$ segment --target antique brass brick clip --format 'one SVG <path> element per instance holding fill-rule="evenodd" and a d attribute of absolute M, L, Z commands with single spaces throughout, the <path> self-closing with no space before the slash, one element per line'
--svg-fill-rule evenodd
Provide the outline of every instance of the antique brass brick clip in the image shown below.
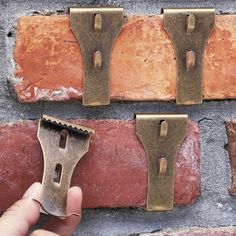
<path fill-rule="evenodd" d="M 173 44 L 176 56 L 177 74 L 176 103 L 179 104 L 189 105 L 202 103 L 203 97 L 203 63 L 204 51 L 206 43 L 215 26 L 215 9 L 164 9 L 164 29 L 168 34 Z"/>
<path fill-rule="evenodd" d="M 177 153 L 186 136 L 187 130 L 187 124 L 188 116 L 184 114 L 183 115 L 161 114 L 136 114 L 136 134 L 144 147 L 148 161 L 148 182 L 147 205 L 147 210 L 152 211 L 158 211 L 171 210 L 173 207 L 173 200 L 175 177 L 175 166 Z"/>
<path fill-rule="evenodd" d="M 64 218 L 73 213 L 66 213 L 66 204 L 67 194 L 74 168 L 80 159 L 88 152 L 91 134 L 95 132 L 91 129 L 78 125 L 74 124 L 45 115 L 40 119 L 39 123 L 37 136 L 42 148 L 44 159 L 44 170 L 42 184 L 42 194 L 40 199 L 38 200 L 41 205 L 44 212 L 61 218 Z"/>
<path fill-rule="evenodd" d="M 82 54 L 83 64 L 83 105 L 88 106 L 108 105 L 110 102 L 110 83 L 109 79 L 110 63 L 110 57 L 114 42 L 118 35 L 123 25 L 123 8 L 70 8 L 70 27 L 79 42 Z"/>

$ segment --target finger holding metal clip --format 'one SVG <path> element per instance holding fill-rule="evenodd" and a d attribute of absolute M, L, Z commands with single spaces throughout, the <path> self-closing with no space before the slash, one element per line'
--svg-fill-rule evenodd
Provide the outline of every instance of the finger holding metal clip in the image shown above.
<path fill-rule="evenodd" d="M 79 215 L 76 213 L 71 213 L 67 214 L 66 209 L 67 194 L 70 184 L 72 175 L 75 167 L 81 158 L 88 152 L 91 136 L 94 132 L 93 130 L 85 127 L 67 122 L 45 115 L 40 119 L 39 123 L 37 136 L 42 148 L 44 159 L 44 170 L 42 184 L 42 190 L 41 199 L 34 199 L 39 202 L 42 208 L 42 212 L 61 218 L 65 218 L 70 215 Z"/>

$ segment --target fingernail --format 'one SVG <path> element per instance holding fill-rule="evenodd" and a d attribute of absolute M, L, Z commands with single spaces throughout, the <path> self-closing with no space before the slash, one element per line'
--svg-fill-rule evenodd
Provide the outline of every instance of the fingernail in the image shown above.
<path fill-rule="evenodd" d="M 36 196 L 38 192 L 39 192 L 41 188 L 41 184 L 37 182 L 33 184 L 27 189 L 22 198 L 24 199 L 27 198 L 34 198 L 34 196 Z"/>

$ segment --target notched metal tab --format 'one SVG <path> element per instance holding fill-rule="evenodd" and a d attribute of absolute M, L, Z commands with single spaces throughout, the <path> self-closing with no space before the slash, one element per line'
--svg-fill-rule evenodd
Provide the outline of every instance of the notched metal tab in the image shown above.
<path fill-rule="evenodd" d="M 88 106 L 108 105 L 110 102 L 110 83 L 109 76 L 110 58 L 113 45 L 123 25 L 123 8 L 70 8 L 70 27 L 79 42 L 82 53 L 83 63 L 83 105 Z"/>
<path fill-rule="evenodd" d="M 164 29 L 168 34 L 173 44 L 175 51 L 177 67 L 177 74 L 176 103 L 179 104 L 189 105 L 202 103 L 203 97 L 203 59 L 205 46 L 207 41 L 215 26 L 215 9 L 205 8 L 207 9 L 164 9 Z"/>
<path fill-rule="evenodd" d="M 186 136 L 187 130 L 187 124 L 188 116 L 184 114 L 183 115 L 161 114 L 136 114 L 136 134 L 144 147 L 148 160 L 148 183 L 147 206 L 147 210 L 152 211 L 158 211 L 171 210 L 173 207 L 173 200 L 175 177 L 175 166 L 177 153 Z"/>
<path fill-rule="evenodd" d="M 40 199 L 38 200 L 41 205 L 44 212 L 62 218 L 69 216 L 66 214 L 77 214 L 75 213 L 66 213 L 66 206 L 67 192 L 69 188 L 72 175 L 75 167 L 79 160 L 88 152 L 91 134 L 95 132 L 91 129 L 78 125 L 73 124 L 68 122 L 44 115 L 39 122 L 37 137 L 38 137 L 43 152 L 44 160 L 44 170 L 42 184 L 42 194 Z"/>

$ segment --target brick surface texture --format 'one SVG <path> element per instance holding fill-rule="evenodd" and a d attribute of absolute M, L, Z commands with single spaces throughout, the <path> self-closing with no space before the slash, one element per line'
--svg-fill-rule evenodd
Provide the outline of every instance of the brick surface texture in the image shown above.
<path fill-rule="evenodd" d="M 224 227 L 212 228 L 208 228 L 192 227 L 194 228 L 190 228 L 176 229 L 164 230 L 159 232 L 148 234 L 141 234 L 138 236 L 235 236 L 236 234 L 236 227 Z"/>
<path fill-rule="evenodd" d="M 18 21 L 17 28 L 16 44 L 14 52 L 15 66 L 15 75 L 11 82 L 17 95 L 19 101 L 24 102 L 35 102 L 39 100 L 52 100 L 57 101 L 75 99 L 81 99 L 82 93 L 82 59 L 79 45 L 69 27 L 69 16 L 54 15 L 52 16 L 30 16 L 20 17 Z M 163 21 L 162 16 L 130 16 L 126 21 L 123 29 L 116 42 L 112 53 L 111 66 L 111 90 L 110 94 L 112 100 L 130 100 L 134 101 L 155 100 L 174 100 L 176 96 L 176 65 L 173 47 L 168 37 L 163 28 Z M 234 27 L 236 23 L 236 15 L 216 15 L 216 27 L 207 44 L 204 57 L 204 99 L 231 99 L 236 98 L 236 87 L 231 85 L 236 82 L 236 69 L 234 61 L 236 60 L 236 45 L 234 41 L 236 34 Z"/>
<path fill-rule="evenodd" d="M 146 203 L 147 185 L 147 161 L 144 150 L 135 133 L 135 122 L 131 120 L 127 121 L 115 120 L 81 120 L 75 122 L 95 129 L 96 134 L 92 138 L 89 152 L 84 156 L 75 169 L 72 180 L 72 185 L 77 185 L 81 186 L 83 193 L 83 208 L 106 207 L 144 207 Z M 0 127 L 0 174 L 1 181 L 0 190 L 1 194 L 0 205 L 0 212 L 4 210 L 15 201 L 20 198 L 29 185 L 35 181 L 41 181 L 43 170 L 43 159 L 40 145 L 36 137 L 37 129 L 37 124 L 33 121 L 26 121 L 13 124 L 2 124 Z M 188 127 L 187 136 L 178 153 L 176 168 L 176 177 L 174 195 L 174 199 L 175 205 L 184 205 L 194 203 L 200 194 L 200 160 L 199 131 L 197 125 L 193 122 L 189 120 Z"/>

